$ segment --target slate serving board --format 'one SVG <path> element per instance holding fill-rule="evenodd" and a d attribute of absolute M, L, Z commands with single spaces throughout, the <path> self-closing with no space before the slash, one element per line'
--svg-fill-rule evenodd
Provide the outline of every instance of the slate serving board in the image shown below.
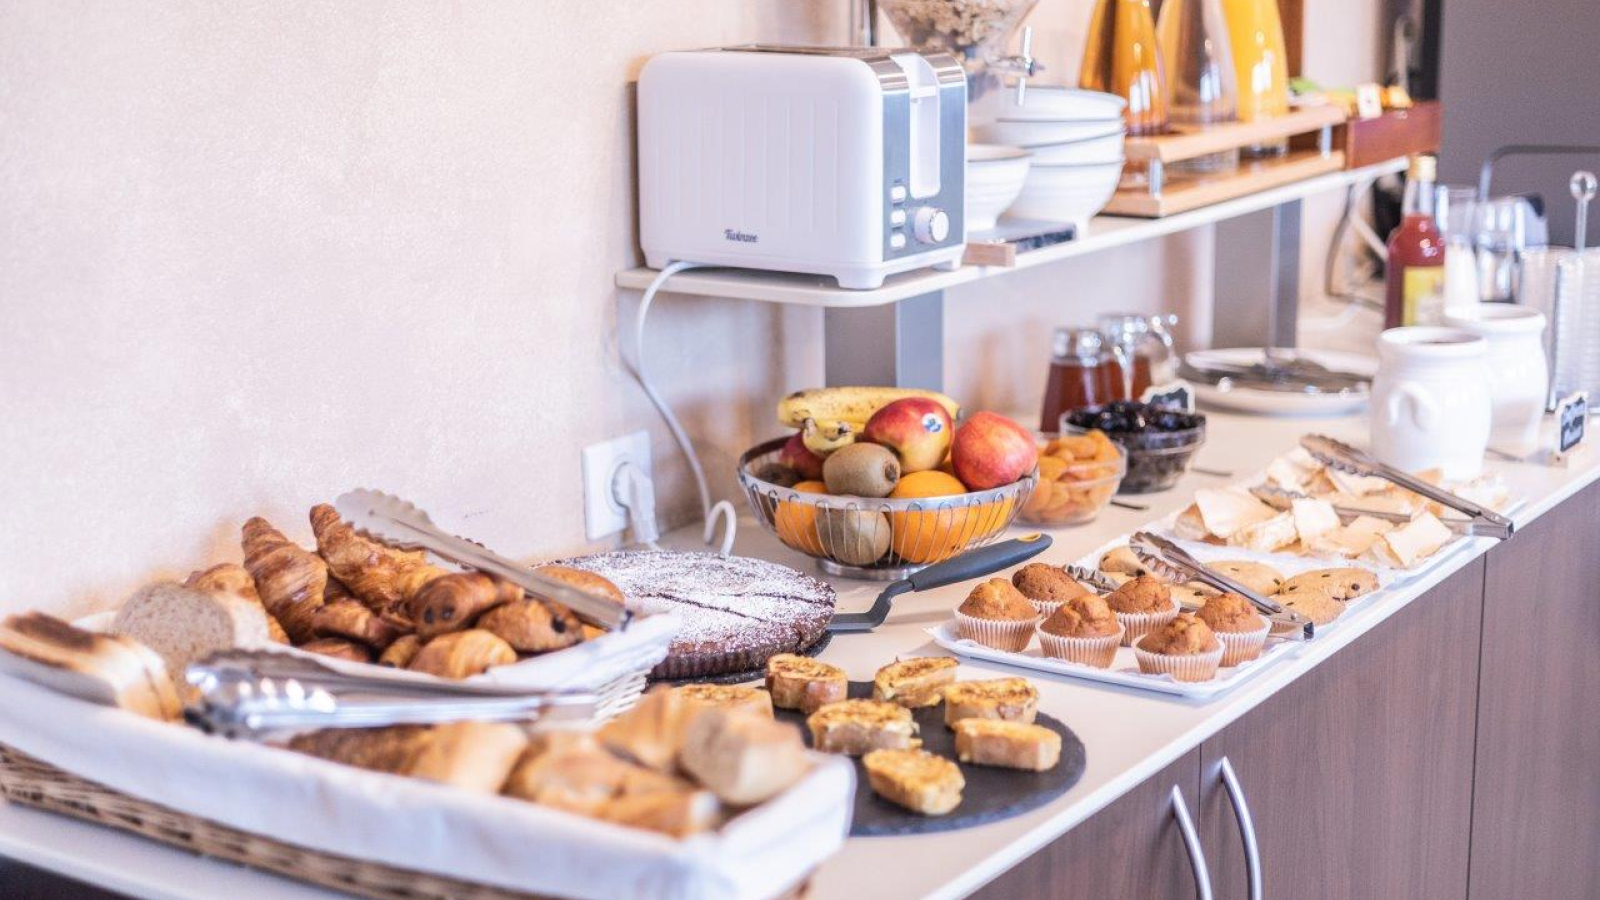
<path fill-rule="evenodd" d="M 929 817 L 916 814 L 877 796 L 868 784 L 866 772 L 859 759 L 855 760 L 857 775 L 857 789 L 850 836 L 903 835 L 953 830 L 998 821 L 1027 812 L 1055 799 L 1075 785 L 1085 771 L 1086 751 L 1082 741 L 1060 721 L 1041 712 L 1034 723 L 1057 732 L 1062 738 L 1062 756 L 1056 767 L 1046 772 L 1033 772 L 958 763 L 966 783 L 959 807 L 945 816 Z M 944 725 L 944 709 L 942 705 L 912 711 L 926 750 L 956 760 L 954 733 Z M 777 710 L 777 718 L 800 725 L 810 745 L 809 733 L 804 726 L 805 715 L 793 710 Z M 871 683 L 851 681 L 848 695 L 853 698 L 871 698 Z"/>

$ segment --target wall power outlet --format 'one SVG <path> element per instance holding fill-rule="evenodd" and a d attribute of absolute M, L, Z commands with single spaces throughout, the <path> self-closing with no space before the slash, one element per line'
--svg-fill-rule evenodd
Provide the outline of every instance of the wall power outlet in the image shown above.
<path fill-rule="evenodd" d="M 650 435 L 644 431 L 637 431 L 611 440 L 586 446 L 582 454 L 586 539 L 593 541 L 625 530 L 629 523 L 628 512 L 617 499 L 615 488 L 618 473 L 625 463 L 631 463 L 647 478 L 651 477 Z"/>

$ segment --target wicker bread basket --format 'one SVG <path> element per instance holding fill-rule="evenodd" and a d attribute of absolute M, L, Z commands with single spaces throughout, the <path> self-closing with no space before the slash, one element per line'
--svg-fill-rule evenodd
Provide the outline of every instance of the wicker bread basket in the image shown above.
<path fill-rule="evenodd" d="M 524 893 L 339 856 L 235 829 L 129 796 L 68 773 L 0 743 L 0 795 L 8 801 L 115 828 L 183 850 L 232 862 L 374 900 L 556 900 L 547 896 Z M 808 878 L 776 900 L 798 900 L 807 894 Z"/>

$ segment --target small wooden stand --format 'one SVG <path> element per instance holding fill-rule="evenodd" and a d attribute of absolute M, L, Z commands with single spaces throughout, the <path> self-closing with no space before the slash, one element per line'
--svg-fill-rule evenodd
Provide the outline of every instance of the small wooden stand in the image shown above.
<path fill-rule="evenodd" d="M 1128 138 L 1124 148 L 1129 167 L 1144 166 L 1148 171 L 1148 184 L 1142 188 L 1120 188 L 1104 211 L 1108 214 L 1148 218 L 1158 218 L 1269 189 L 1344 168 L 1344 152 L 1334 149 L 1333 129 L 1345 121 L 1344 111 L 1331 105 L 1302 108 L 1280 117 L 1177 132 L 1150 138 Z M 1313 134 L 1317 145 L 1312 149 L 1293 150 L 1282 156 L 1241 163 L 1237 170 L 1212 176 L 1172 178 L 1167 167 L 1177 162 L 1302 135 Z"/>

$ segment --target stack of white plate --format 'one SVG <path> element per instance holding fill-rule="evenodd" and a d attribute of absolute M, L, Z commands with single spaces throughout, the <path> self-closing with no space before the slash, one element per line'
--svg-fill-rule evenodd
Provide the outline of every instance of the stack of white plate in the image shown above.
<path fill-rule="evenodd" d="M 1075 224 L 1082 234 L 1089 220 L 1109 202 L 1116 189 L 1124 163 L 1123 151 L 1125 99 L 1116 95 L 1064 87 L 1030 86 L 1020 106 L 1011 92 L 990 93 L 972 131 L 976 141 L 1018 147 L 1031 154 L 1031 164 L 1018 196 L 1005 213 L 1010 217 Z"/>
<path fill-rule="evenodd" d="M 968 233 L 983 232 L 995 228 L 999 215 L 1012 205 L 1022 189 L 1030 167 L 1031 158 L 1029 152 L 1014 146 L 990 144 L 968 144 L 967 151 L 965 194 L 965 220 Z"/>

